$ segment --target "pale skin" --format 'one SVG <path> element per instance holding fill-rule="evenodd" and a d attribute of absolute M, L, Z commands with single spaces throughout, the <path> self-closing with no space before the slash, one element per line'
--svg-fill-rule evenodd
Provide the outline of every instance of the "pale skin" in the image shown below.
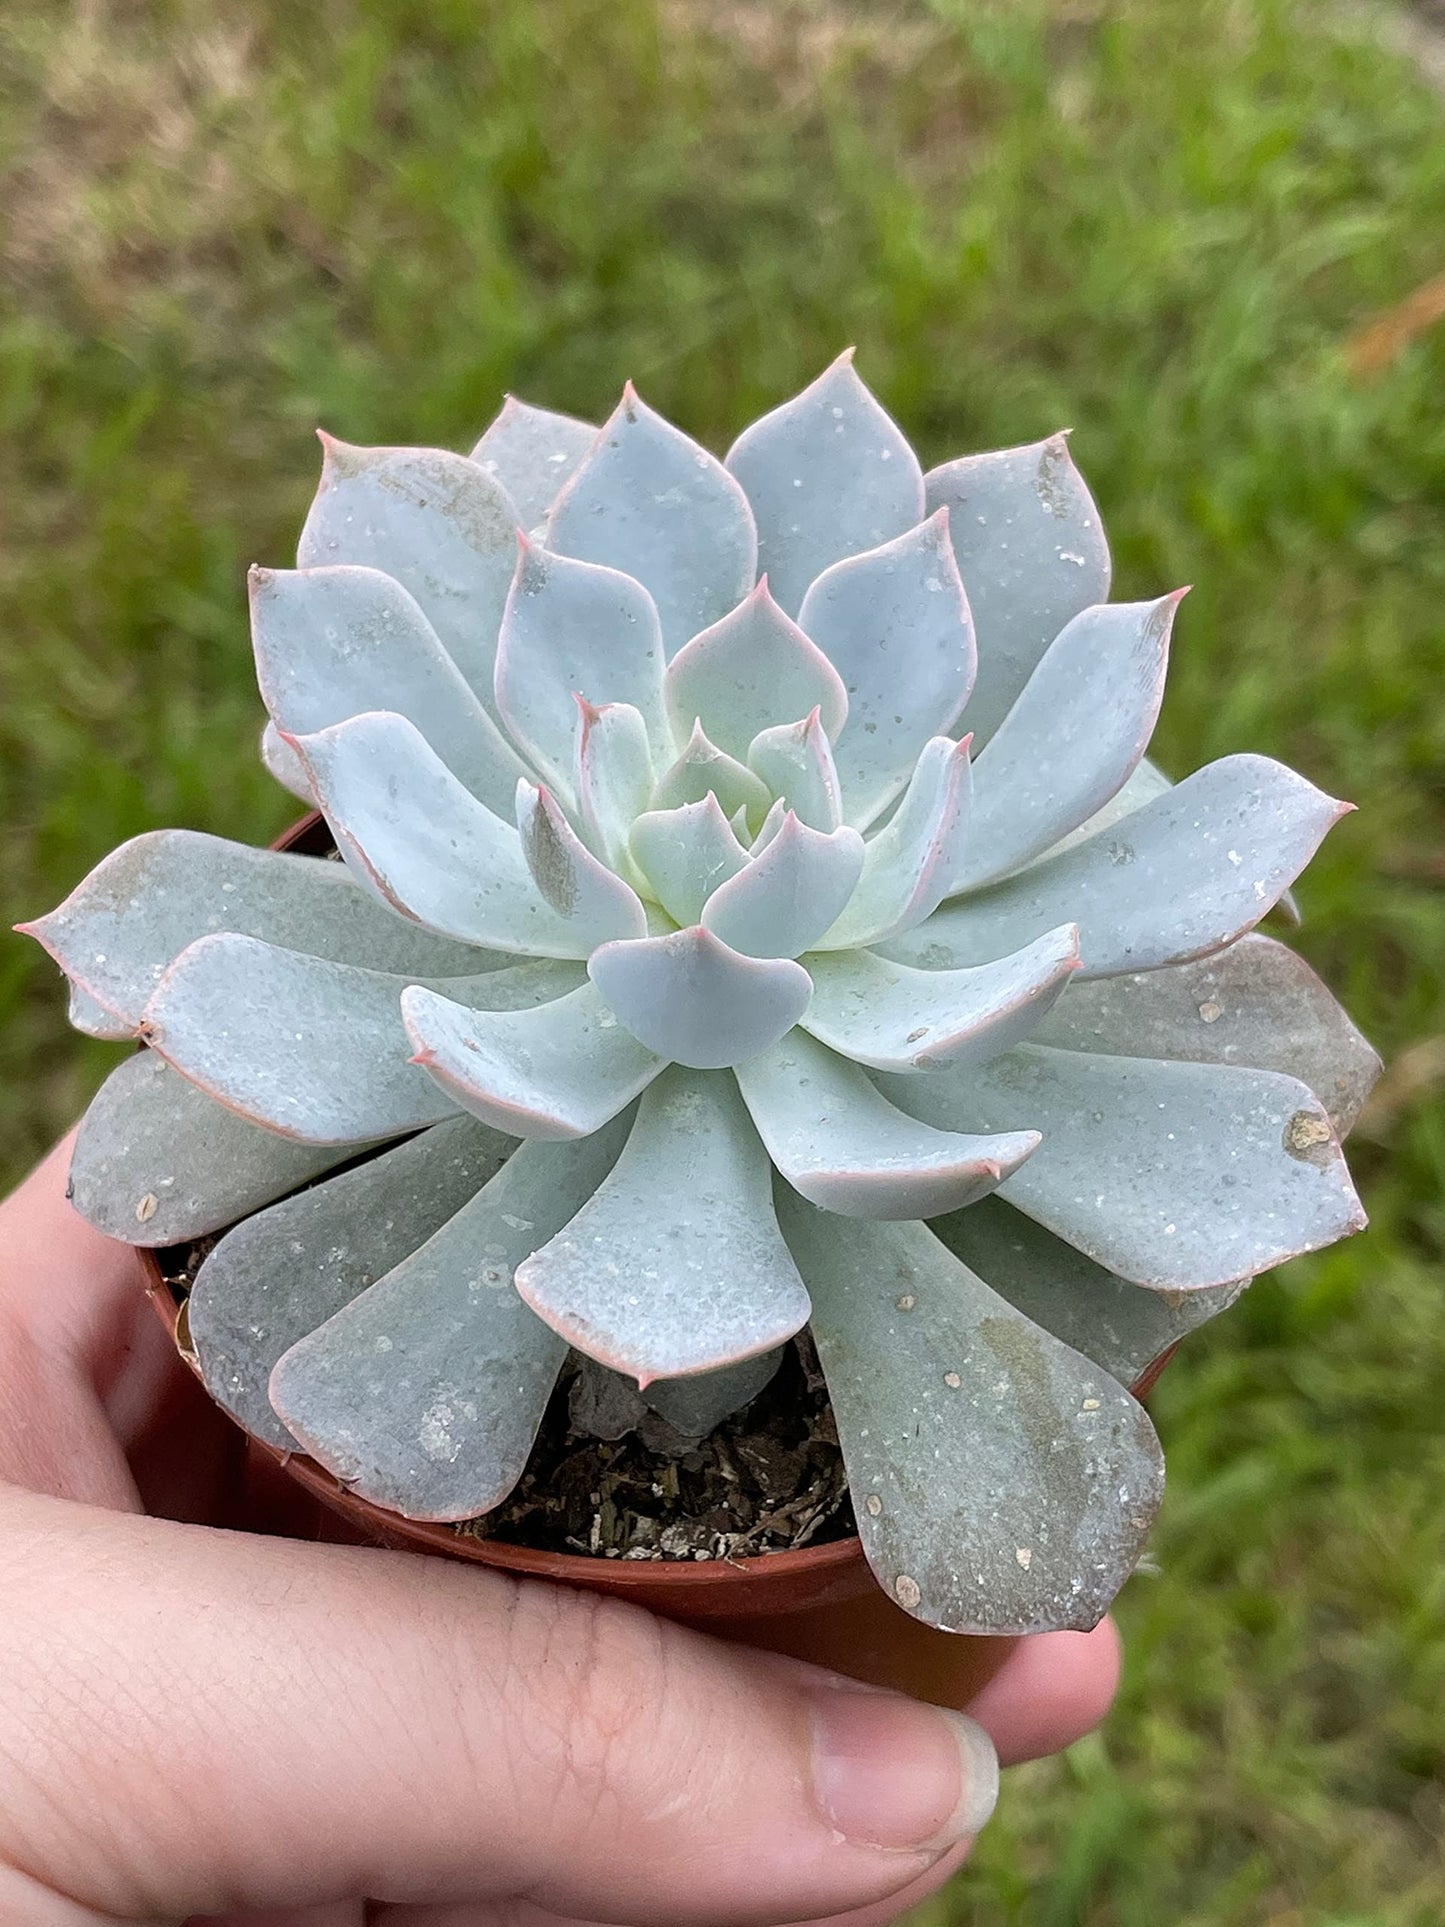
<path fill-rule="evenodd" d="M 146 1303 L 137 1257 L 90 1230 L 64 1200 L 65 1142 L 0 1209 L 0 1923 L 26 1927 L 106 1927 L 199 1920 L 243 1927 L 773 1927 L 803 1921 L 881 1927 L 937 1888 L 967 1855 L 971 1768 L 949 1724 L 934 1710 L 714 1640 L 596 1597 L 413 1555 L 318 1543 L 319 1519 L 279 1474 L 257 1476 L 234 1429 L 206 1401 Z M 1102 1718 L 1117 1684 L 1117 1643 L 1108 1622 L 1091 1634 L 1051 1634 L 1025 1641 L 971 1709 L 1006 1764 L 1063 1748 Z"/>

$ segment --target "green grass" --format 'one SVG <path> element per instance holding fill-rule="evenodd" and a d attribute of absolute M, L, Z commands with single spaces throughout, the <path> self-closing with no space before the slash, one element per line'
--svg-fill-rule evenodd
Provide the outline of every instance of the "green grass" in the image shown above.
<path fill-rule="evenodd" d="M 1122 595 L 1191 582 L 1157 751 L 1179 774 L 1230 748 L 1274 752 L 1359 804 L 1304 881 L 1301 944 L 1397 1066 L 1353 1153 L 1375 1222 L 1364 1238 L 1259 1282 L 1240 1309 L 1195 1341 L 1156 1395 L 1172 1476 L 1154 1561 L 1121 1602 L 1131 1655 L 1122 1705 L 1104 1735 L 1017 1776 L 971 1872 L 920 1920 L 1053 1927 L 1424 1927 L 1445 1918 L 1445 1469 L 1441 1066 L 1445 760 L 1445 329 L 1406 348 L 1379 381 L 1352 380 L 1342 342 L 1445 265 L 1445 109 L 1400 59 L 1341 29 L 1342 9 L 1234 0 L 951 0 L 898 6 L 634 0 L 343 0 L 12 3 L 0 24 L 0 436 L 0 899 L 8 920 L 46 908 L 123 835 L 174 822 L 264 841 L 291 809 L 257 767 L 241 576 L 248 560 L 284 561 L 314 480 L 317 420 L 352 440 L 469 442 L 506 389 L 594 416 L 632 375 L 650 400 L 715 445 L 856 340 L 862 368 L 931 459 L 1069 426 L 1113 531 Z M 0 1126 L 15 1174 L 76 1112 L 113 1054 L 69 1035 L 54 973 L 29 945 L 0 938 Z"/>

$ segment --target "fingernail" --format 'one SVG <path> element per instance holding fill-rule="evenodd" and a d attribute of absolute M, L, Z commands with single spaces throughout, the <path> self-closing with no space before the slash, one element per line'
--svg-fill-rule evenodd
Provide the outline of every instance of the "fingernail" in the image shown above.
<path fill-rule="evenodd" d="M 994 1745 L 981 1725 L 959 1713 L 882 1692 L 823 1692 L 813 1695 L 815 1734 L 814 1776 L 817 1801 L 830 1824 L 848 1840 L 889 1848 L 939 1851 L 977 1833 L 991 1816 L 997 1801 L 999 1769 Z"/>

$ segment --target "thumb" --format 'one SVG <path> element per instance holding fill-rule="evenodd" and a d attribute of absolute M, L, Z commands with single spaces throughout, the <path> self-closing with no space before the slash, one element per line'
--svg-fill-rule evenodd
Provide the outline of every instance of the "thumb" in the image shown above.
<path fill-rule="evenodd" d="M 400 1903 L 459 1904 L 523 1896 L 547 1913 L 667 1927 L 774 1922 L 845 1913 L 901 1891 L 989 1816 L 998 1768 L 989 1739 L 971 1720 L 692 1634 L 618 1602 L 403 1554 L 272 1541 L 103 1511 L 0 1488 L 0 1877 L 32 1883 L 36 1925 L 306 1906 L 360 1896 Z"/>

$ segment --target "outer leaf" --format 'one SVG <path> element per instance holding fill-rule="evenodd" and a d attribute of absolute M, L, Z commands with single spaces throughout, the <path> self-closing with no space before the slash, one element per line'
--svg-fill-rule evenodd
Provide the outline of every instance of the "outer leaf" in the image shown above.
<path fill-rule="evenodd" d="M 1095 1362 L 1125 1386 L 1133 1387 L 1161 1355 L 1187 1334 L 1232 1305 L 1246 1289 L 1248 1280 L 1189 1292 L 1151 1291 L 1130 1283 L 1102 1268 L 996 1195 L 931 1225 L 938 1237 L 981 1278 L 1032 1321 Z"/>
<path fill-rule="evenodd" d="M 466 943 L 486 944 L 504 953 L 581 958 L 592 942 L 576 917 L 563 916 L 543 898 L 528 867 L 517 831 L 478 802 L 454 777 L 411 724 L 395 714 L 370 714 L 296 741 L 338 845 L 351 869 L 388 905 L 417 922 Z"/>
<path fill-rule="evenodd" d="M 1112 1377 L 1026 1319 L 965 1267 L 922 1225 L 847 1224 L 790 1199 L 780 1207 L 785 1231 L 814 1298 L 813 1334 L 828 1383 L 865 1552 L 885 1591 L 914 1616 L 950 1631 L 1000 1636 L 1096 1625 L 1134 1565 L 1163 1493 L 1163 1455 L 1146 1413 Z"/>
<path fill-rule="evenodd" d="M 851 949 L 888 941 L 929 918 L 951 889 L 966 847 L 971 807 L 970 739 L 934 738 L 924 749 L 900 806 L 888 824 L 868 841 L 860 880 L 845 910 L 818 945 L 825 950 Z M 1001 943 L 988 953 L 990 957 L 1022 945 Z"/>
<path fill-rule="evenodd" d="M 979 649 L 978 676 L 964 719 L 981 749 L 999 726 L 1056 634 L 1080 611 L 1108 598 L 1111 560 L 1098 511 L 1070 455 L 1064 434 L 1030 446 L 969 456 L 934 469 L 926 478 L 928 509 L 949 508 L 953 548 L 971 604 Z"/>
<path fill-rule="evenodd" d="M 780 719 L 804 717 L 817 707 L 830 738 L 841 730 L 848 712 L 847 695 L 836 668 L 772 599 L 765 576 L 753 592 L 719 621 L 695 637 L 673 657 L 666 674 L 666 703 L 679 741 L 700 721 L 710 739 L 733 757 L 745 758 L 756 735 Z"/>
<path fill-rule="evenodd" d="M 592 705 L 626 702 L 642 714 L 653 753 L 666 761 L 675 751 L 664 710 L 662 682 L 664 659 L 657 609 L 643 586 L 619 572 L 542 550 L 523 539 L 502 625 L 496 667 L 495 702 L 511 733 L 539 770 L 571 800 L 576 753 L 577 697 Z"/>
<path fill-rule="evenodd" d="M 1191 1290 L 1240 1280 L 1361 1228 L 1365 1220 L 1328 1119 L 1307 1086 L 1274 1072 L 1063 1051 L 1027 1044 L 981 1068 L 922 1079 L 880 1076 L 880 1088 L 912 1114 L 942 1128 L 1002 1130 L 1026 1121 L 1043 1131 L 1043 1148 L 1003 1189 L 1007 1199 L 1106 1268 L 1134 1283 L 1161 1290 Z"/>
<path fill-rule="evenodd" d="M 484 704 L 491 705 L 495 643 L 514 565 L 517 512 L 497 479 L 464 457 L 431 448 L 357 448 L 322 434 L 324 461 L 320 485 L 298 545 L 298 566 L 305 569 L 340 563 L 375 567 L 396 578 L 412 594 L 464 677 Z"/>
<path fill-rule="evenodd" d="M 1308 964 L 1282 944 L 1255 933 L 1211 957 L 1152 972 L 1079 985 L 1041 1027 L 1036 1042 L 1086 1051 L 1254 1067 L 1286 1073 L 1308 1085 L 1325 1105 L 1340 1136 L 1349 1131 L 1380 1071 L 1380 1059 Z"/>
<path fill-rule="evenodd" d="M 499 413 L 471 451 L 470 459 L 499 482 L 514 504 L 524 529 L 536 525 L 596 440 L 599 431 L 594 425 L 528 404 L 508 394 Z"/>
<path fill-rule="evenodd" d="M 605 1174 L 618 1146 L 612 1133 L 603 1133 L 579 1145 L 523 1145 L 483 1190 L 414 1254 L 288 1352 L 274 1370 L 271 1389 L 276 1410 L 306 1448 L 354 1491 L 407 1517 L 442 1520 L 472 1517 L 499 1504 L 520 1478 L 565 1355 L 565 1347 L 511 1290 L 512 1268 L 574 1211 Z"/>
<path fill-rule="evenodd" d="M 680 1433 L 701 1439 L 758 1395 L 772 1381 L 782 1361 L 783 1352 L 780 1348 L 712 1372 L 682 1378 L 654 1381 L 647 1389 L 645 1402 Z"/>
<path fill-rule="evenodd" d="M 584 703 L 579 708 L 576 787 L 584 832 L 596 853 L 615 870 L 637 883 L 628 852 L 628 839 L 632 824 L 646 809 L 654 786 L 654 771 L 643 718 L 638 711 L 625 704 L 608 704 L 596 709 Z"/>
<path fill-rule="evenodd" d="M 149 1050 L 128 1055 L 109 1075 L 82 1120 L 70 1166 L 70 1201 L 89 1224 L 106 1235 L 136 1246 L 165 1247 L 208 1234 L 263 1206 L 351 1155 L 353 1147 L 302 1145 L 277 1136 L 222 1108 Z"/>
<path fill-rule="evenodd" d="M 244 1220 L 225 1236 L 203 1263 L 187 1300 L 189 1333 L 211 1396 L 252 1434 L 281 1450 L 293 1450 L 296 1442 L 277 1419 L 267 1392 L 270 1373 L 281 1356 L 419 1247 L 490 1180 L 516 1143 L 470 1118 L 452 1118 L 374 1158 Z"/>
<path fill-rule="evenodd" d="M 792 809 L 803 823 L 827 833 L 839 827 L 842 820 L 841 790 L 829 740 L 821 719 L 821 709 L 817 707 L 797 723 L 778 725 L 760 732 L 749 745 L 747 761 L 781 803 Z"/>
<path fill-rule="evenodd" d="M 796 613 L 812 581 L 834 562 L 900 536 L 922 518 L 925 494 L 919 465 L 904 436 L 855 373 L 850 348 L 804 391 L 747 428 L 730 449 L 726 464 L 745 489 L 758 526 L 759 560 L 783 609 Z"/>
<path fill-rule="evenodd" d="M 532 1309 L 566 1340 L 645 1387 L 655 1379 L 712 1371 L 774 1348 L 806 1323 L 810 1303 L 773 1216 L 770 1165 L 730 1076 L 671 1068 L 645 1092 L 628 1144 L 612 1173 L 574 1219 L 517 1270 L 516 1287 Z"/>
<path fill-rule="evenodd" d="M 1118 793 L 1139 764 L 1156 723 L 1163 693 L 1171 625 L 1184 590 L 1151 603 L 1101 604 L 1074 617 L 1048 649 L 1019 698 L 976 764 L 973 833 L 958 880 L 958 888 L 975 888 L 1022 866 L 1090 819 Z"/>
<path fill-rule="evenodd" d="M 673 810 L 644 812 L 632 826 L 629 849 L 664 909 L 683 927 L 696 923 L 712 890 L 746 866 L 748 857 L 712 792 L 700 801 Z"/>
<path fill-rule="evenodd" d="M 18 928 L 38 940 L 70 978 L 116 1018 L 119 1035 L 132 1035 L 159 980 L 180 952 L 202 935 L 227 930 L 341 962 L 405 974 L 436 976 L 476 974 L 503 959 L 418 928 L 371 898 L 341 866 L 311 857 L 266 851 L 183 829 L 143 833 L 109 854 L 53 913 Z"/>
<path fill-rule="evenodd" d="M 749 769 L 711 743 L 699 722 L 681 755 L 658 780 L 651 799 L 652 810 L 670 810 L 703 800 L 710 793 L 715 795 L 725 815 L 731 818 L 740 810 L 745 811 L 750 820 L 761 824 L 773 801 L 764 783 Z"/>
<path fill-rule="evenodd" d="M 1030 1035 L 1061 995 L 1078 965 L 1078 931 L 1068 924 L 1013 955 L 968 971 L 923 971 L 892 963 L 868 951 L 824 953 L 809 959 L 815 994 L 802 1023 L 805 1029 L 835 1051 L 871 1068 L 902 1073 L 953 1069 L 987 1061 Z"/>
<path fill-rule="evenodd" d="M 629 382 L 622 401 L 551 510 L 546 544 L 559 552 L 623 571 L 645 585 L 656 602 L 668 653 L 717 620 L 749 590 L 755 575 L 756 535 L 744 493 L 710 454 L 642 402 Z"/>
<path fill-rule="evenodd" d="M 517 786 L 517 824 L 525 859 L 540 895 L 589 947 L 604 941 L 645 935 L 647 923 L 642 903 L 632 888 L 586 849 L 549 792 L 524 781 Z"/>
<path fill-rule="evenodd" d="M 622 1027 L 592 985 L 587 984 L 543 1009 L 502 1014 L 476 1012 L 422 986 L 403 993 L 402 1015 L 419 1064 L 454 1102 L 497 1128 L 525 1138 L 561 1139 L 591 1135 L 629 1104 L 663 1068 L 663 1060 L 644 1048 Z"/>
<path fill-rule="evenodd" d="M 811 995 L 811 981 L 801 965 L 782 959 L 765 960 L 741 955 L 704 928 L 693 928 L 636 942 L 604 944 L 589 958 L 588 974 L 612 1011 L 631 1034 L 664 1059 L 701 1069 L 724 1068 L 769 1048 L 797 1022 Z"/>
<path fill-rule="evenodd" d="M 947 510 L 940 510 L 916 528 L 877 549 L 835 564 L 811 584 L 800 611 L 799 623 L 835 666 L 847 691 L 848 720 L 837 740 L 836 757 L 848 821 L 863 830 L 901 793 L 927 740 L 952 730 L 974 685 L 976 654 L 971 613 L 949 539 Z"/>
<path fill-rule="evenodd" d="M 797 1191 L 821 1208 L 846 1216 L 897 1219 L 931 1216 L 958 1208 L 984 1195 L 1033 1152 L 1040 1139 L 1031 1129 L 983 1138 L 923 1126 L 883 1098 L 861 1069 L 797 1031 L 774 1049 L 736 1069 L 739 1086 L 761 1136 L 780 1172 Z"/>
<path fill-rule="evenodd" d="M 281 785 L 306 804 L 308 808 L 314 807 L 314 799 L 309 781 L 304 768 L 294 751 L 280 736 L 273 721 L 268 719 L 263 729 L 260 747 L 261 758 L 265 768 Z"/>
<path fill-rule="evenodd" d="M 463 784 L 492 809 L 506 811 L 524 767 L 455 666 L 412 596 L 395 579 L 372 568 L 341 566 L 294 571 L 250 570 L 251 631 L 261 693 L 279 730 L 292 737 L 323 729 L 365 712 L 386 709 L 405 715 Z"/>
<path fill-rule="evenodd" d="M 171 965 L 147 1008 L 141 1032 L 156 1051 L 216 1101 L 284 1136 L 309 1144 L 349 1144 L 380 1139 L 438 1121 L 458 1107 L 412 1065 L 399 1002 L 408 980 L 300 955 L 246 937 L 223 934 L 198 939 Z M 561 965 L 532 963 L 470 979 L 444 979 L 453 996 L 503 1011 L 554 999 L 575 985 L 578 973 Z"/>
<path fill-rule="evenodd" d="M 1082 935 L 1082 976 L 1097 977 L 1151 969 L 1217 951 L 1259 921 L 1308 862 L 1330 827 L 1353 806 L 1336 802 L 1281 764 L 1260 756 L 1236 755 L 1214 762 L 1114 826 L 991 888 L 948 905 L 888 948 L 895 959 L 941 969 L 980 961 L 1021 945 L 1068 918 L 1079 923 Z"/>
<path fill-rule="evenodd" d="M 702 916 L 703 926 L 735 950 L 760 958 L 795 957 L 807 950 L 837 921 L 858 883 L 864 863 L 864 843 L 858 832 L 844 826 L 827 834 L 807 827 L 790 810 L 764 850 L 709 895 Z"/>

